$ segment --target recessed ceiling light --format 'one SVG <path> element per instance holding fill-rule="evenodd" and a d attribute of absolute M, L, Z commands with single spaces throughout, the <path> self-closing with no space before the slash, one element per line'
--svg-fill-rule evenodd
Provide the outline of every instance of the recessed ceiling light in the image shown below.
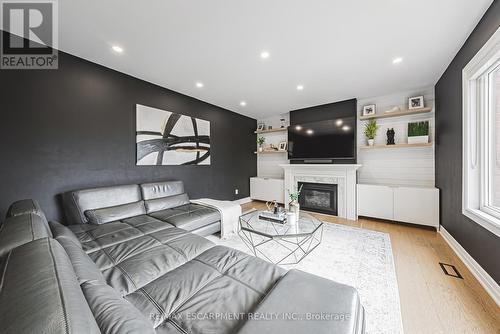
<path fill-rule="evenodd" d="M 402 62 L 403 60 L 403 58 L 402 57 L 398 57 L 392 60 L 393 64 L 398 64 Z"/>
<path fill-rule="evenodd" d="M 298 125 L 294 127 L 296 128 L 295 129 L 299 131 L 302 130 L 302 126 Z"/>
<path fill-rule="evenodd" d="M 245 101 L 241 101 L 240 104 L 240 106 L 244 106 L 242 107 L 246 106 L 246 102 Z"/>
<path fill-rule="evenodd" d="M 124 49 L 121 47 L 117 45 L 113 45 L 112 48 L 113 51 L 117 53 L 123 53 Z"/>
<path fill-rule="evenodd" d="M 304 89 L 304 86 L 302 85 L 297 85 L 296 89 L 300 91 Z"/>
<path fill-rule="evenodd" d="M 335 123 L 337 126 L 341 126 L 343 124 L 343 120 L 342 119 L 338 119 Z"/>
<path fill-rule="evenodd" d="M 270 54 L 268 51 L 262 51 L 260 55 L 260 56 L 262 59 L 266 59 L 269 58 Z"/>
<path fill-rule="evenodd" d="M 343 131 L 349 131 L 350 129 L 350 127 L 346 125 L 345 124 L 342 128 Z"/>
<path fill-rule="evenodd" d="M 196 87 L 201 88 L 205 87 L 204 86 L 204 84 L 200 82 L 196 82 Z"/>
<path fill-rule="evenodd" d="M 311 129 L 308 129 L 306 132 L 307 134 L 311 135 L 315 132 Z"/>

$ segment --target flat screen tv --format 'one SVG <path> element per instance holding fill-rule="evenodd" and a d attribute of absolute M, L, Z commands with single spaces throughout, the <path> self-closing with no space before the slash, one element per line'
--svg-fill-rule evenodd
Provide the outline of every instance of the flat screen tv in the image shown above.
<path fill-rule="evenodd" d="M 356 140 L 355 135 L 356 116 L 345 117 L 329 120 L 293 125 L 288 128 L 288 156 L 290 160 L 343 159 L 350 159 L 355 158 Z"/>

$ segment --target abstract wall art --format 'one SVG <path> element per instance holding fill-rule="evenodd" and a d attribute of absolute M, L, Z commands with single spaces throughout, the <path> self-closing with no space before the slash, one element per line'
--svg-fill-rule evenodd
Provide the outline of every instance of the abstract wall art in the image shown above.
<path fill-rule="evenodd" d="M 136 109 L 136 144 L 137 150 L 136 165 L 210 165 L 210 122 L 208 121 L 172 112 L 137 104 Z"/>

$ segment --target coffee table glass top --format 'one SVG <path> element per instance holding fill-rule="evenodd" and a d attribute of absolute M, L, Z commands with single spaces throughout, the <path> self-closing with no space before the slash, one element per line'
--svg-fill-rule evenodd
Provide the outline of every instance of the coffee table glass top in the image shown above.
<path fill-rule="evenodd" d="M 297 224 L 292 224 L 288 222 L 284 224 L 275 223 L 268 220 L 260 219 L 258 214 L 262 212 L 257 210 L 245 214 L 240 217 L 240 224 L 241 230 L 259 234 L 265 236 L 275 238 L 282 238 L 307 235 L 316 232 L 323 224 L 320 220 L 309 214 L 301 211 L 299 220 Z"/>

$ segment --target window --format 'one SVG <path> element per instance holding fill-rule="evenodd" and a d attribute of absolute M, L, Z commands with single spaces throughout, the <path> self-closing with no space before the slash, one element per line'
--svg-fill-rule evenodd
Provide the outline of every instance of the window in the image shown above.
<path fill-rule="evenodd" d="M 500 237 L 500 28 L 463 70 L 463 214 Z"/>

